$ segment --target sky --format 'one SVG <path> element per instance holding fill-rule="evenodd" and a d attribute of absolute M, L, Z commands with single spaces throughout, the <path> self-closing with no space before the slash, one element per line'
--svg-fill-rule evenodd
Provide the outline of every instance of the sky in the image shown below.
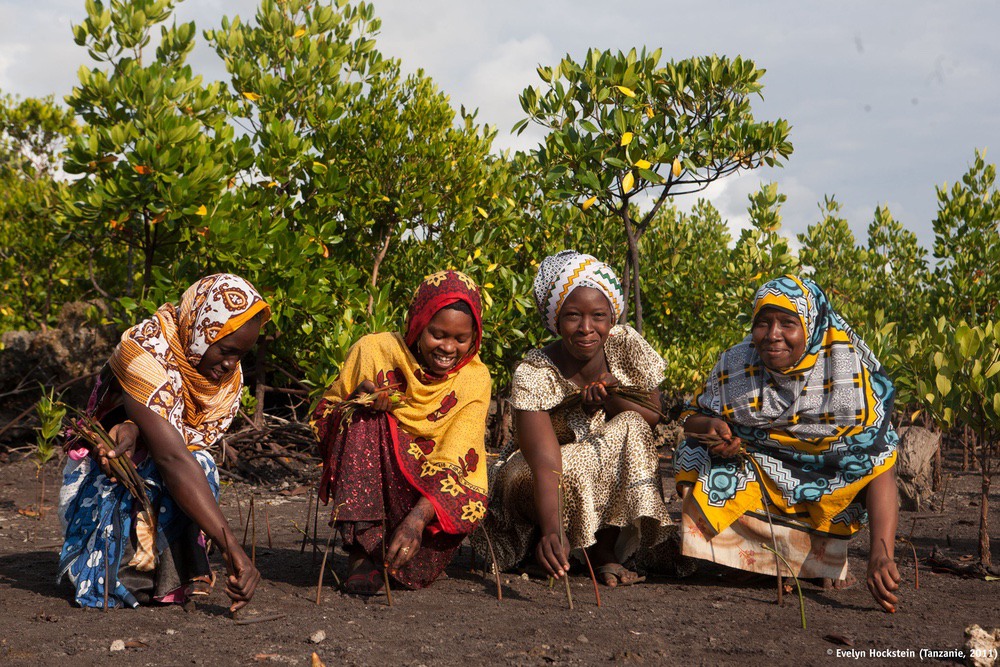
<path fill-rule="evenodd" d="M 997 162 L 1000 136 L 1000 0 L 957 2 L 841 0 L 835 3 L 773 0 L 685 3 L 662 0 L 640 3 L 583 0 L 374 0 L 383 27 L 376 43 L 384 55 L 399 58 L 407 72 L 422 68 L 450 98 L 454 107 L 479 108 L 478 120 L 499 128 L 495 149 L 531 150 L 543 136 L 534 127 L 517 137 L 509 129 L 524 116 L 517 98 L 526 86 L 540 86 L 536 66 L 557 64 L 566 54 L 579 62 L 590 48 L 628 51 L 631 47 L 663 48 L 664 60 L 714 54 L 749 58 L 765 70 L 763 98 L 753 100 L 753 113 L 758 120 L 784 118 L 790 123 L 794 152 L 783 168 L 746 171 L 717 183 L 703 192 L 737 233 L 746 223 L 747 195 L 772 181 L 788 199 L 783 208 L 783 232 L 790 237 L 822 219 L 817 204 L 834 195 L 860 243 L 878 205 L 884 205 L 930 251 L 937 208 L 937 187 L 960 180 L 973 161 L 975 149 L 987 149 L 987 161 Z M 76 71 L 91 60 L 72 40 L 71 25 L 85 18 L 84 0 L 0 0 L 0 92 L 22 96 L 66 95 L 77 81 Z M 196 21 L 199 31 L 216 27 L 224 15 L 252 19 L 257 0 L 187 0 L 178 4 L 177 19 Z M 202 39 L 188 62 L 208 80 L 225 79 L 224 66 Z M 687 210 L 695 199 L 689 195 L 674 202 Z"/>

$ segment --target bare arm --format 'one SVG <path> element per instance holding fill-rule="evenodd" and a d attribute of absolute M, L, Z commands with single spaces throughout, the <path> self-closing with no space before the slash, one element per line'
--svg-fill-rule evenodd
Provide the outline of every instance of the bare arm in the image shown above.
<path fill-rule="evenodd" d="M 868 589 L 874 598 L 886 611 L 895 612 L 898 599 L 894 592 L 898 589 L 901 578 L 894 560 L 894 549 L 898 519 L 898 498 L 896 482 L 895 465 L 894 467 L 875 478 L 865 489 L 865 500 L 870 522 L 870 553 L 866 581 Z"/>
<path fill-rule="evenodd" d="M 125 394 L 124 401 L 129 418 L 138 426 L 145 443 L 170 494 L 180 507 L 224 553 L 228 571 L 227 594 L 234 600 L 233 611 L 245 606 L 252 596 L 260 575 L 238 543 L 216 501 L 200 465 L 188 450 L 181 434 L 163 418 Z"/>
<path fill-rule="evenodd" d="M 562 470 L 561 450 L 549 414 L 543 411 L 535 412 L 516 410 L 515 417 L 519 447 L 532 473 L 533 478 L 535 507 L 541 531 L 541 538 L 536 549 L 536 559 L 549 573 L 558 578 L 568 571 L 568 543 L 563 548 L 563 532 L 558 510 L 558 487 Z"/>

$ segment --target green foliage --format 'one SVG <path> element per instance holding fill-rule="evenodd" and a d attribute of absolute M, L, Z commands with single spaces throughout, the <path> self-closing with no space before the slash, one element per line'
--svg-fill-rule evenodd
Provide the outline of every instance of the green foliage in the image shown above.
<path fill-rule="evenodd" d="M 3 95 L 0 99 L 0 189 L 3 193 L 0 203 L 0 283 L 3 287 L 0 299 L 0 331 L 53 324 L 59 308 L 63 302 L 79 299 L 86 289 L 82 281 L 85 274 L 83 263 L 72 252 L 68 252 L 60 222 L 55 214 L 56 204 L 66 185 L 56 177 L 61 165 L 59 155 L 66 141 L 79 130 L 70 112 L 53 104 L 52 99 L 18 99 Z"/>
<path fill-rule="evenodd" d="M 553 197 L 580 202 L 582 209 L 618 218 L 623 226 L 628 249 L 624 285 L 631 290 L 636 327 L 642 332 L 643 320 L 640 279 L 641 264 L 638 242 L 668 196 L 700 191 L 714 181 L 740 169 L 778 164 L 792 152 L 787 123 L 782 120 L 757 122 L 750 110 L 750 95 L 761 93 L 763 71 L 747 60 L 713 56 L 660 64 L 661 51 L 632 50 L 627 53 L 590 50 L 581 64 L 567 56 L 555 67 L 541 67 L 537 70 L 545 89 L 527 88 L 519 98 L 528 118 L 514 126 L 520 132 L 532 121 L 550 130 L 544 143 L 534 154 L 545 174 L 543 186 Z M 629 203 L 643 195 L 651 197 L 653 205 L 643 216 L 635 216 Z"/>
<path fill-rule="evenodd" d="M 961 180 L 949 189 L 946 185 L 938 189 L 939 212 L 933 223 L 935 233 L 934 256 L 939 260 L 933 274 L 934 314 L 951 316 L 955 313 L 966 315 L 972 324 L 986 323 L 995 318 L 1000 297 L 1000 193 L 996 181 L 996 165 L 985 163 L 985 152 L 976 151 L 973 164 Z"/>
<path fill-rule="evenodd" d="M 64 405 L 55 399 L 54 390 L 43 392 L 35 406 L 36 414 L 40 422 L 35 449 L 32 453 L 32 459 L 39 471 L 55 456 L 58 450 L 56 443 L 58 437 L 62 430 L 63 420 L 66 414 L 66 409 Z"/>
<path fill-rule="evenodd" d="M 195 24 L 163 25 L 172 15 L 176 0 L 111 0 L 108 6 L 98 0 L 86 0 L 87 19 L 73 28 L 75 39 L 102 67 L 79 69 L 79 84 L 66 99 L 73 111 L 86 123 L 80 134 L 70 142 L 65 155 L 65 170 L 80 177 L 70 183 L 62 205 L 73 236 L 91 256 L 105 255 L 100 280 L 114 296 L 137 297 L 132 281 L 140 273 L 143 296 L 158 283 L 149 305 L 211 269 L 211 261 L 198 242 L 217 213 L 218 201 L 231 178 L 249 163 L 245 139 L 236 140 L 216 84 L 205 85 L 184 62 L 194 45 Z M 158 46 L 151 55 L 152 32 L 160 25 Z"/>

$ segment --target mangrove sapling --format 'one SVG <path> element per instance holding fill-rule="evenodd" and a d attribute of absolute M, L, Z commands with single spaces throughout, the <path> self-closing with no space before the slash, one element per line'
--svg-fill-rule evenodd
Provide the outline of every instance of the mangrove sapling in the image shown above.
<path fill-rule="evenodd" d="M 771 548 L 766 545 L 761 545 L 763 549 L 770 551 L 775 554 L 788 569 L 796 584 L 800 606 L 800 610 L 802 629 L 806 630 L 806 617 L 804 604 L 804 600 L 799 581 L 784 557 L 779 554 L 777 550 Z"/>
<path fill-rule="evenodd" d="M 138 473 L 130 455 L 108 457 L 108 464 L 116 480 L 122 484 L 133 498 L 140 503 L 140 510 L 136 518 L 136 531 L 140 544 L 147 540 L 151 541 L 149 550 L 137 549 L 136 555 L 130 563 L 141 571 L 153 571 L 158 560 L 158 555 L 155 548 L 155 515 L 150 501 L 145 492 L 145 482 Z M 85 442 L 93 455 L 103 448 L 110 452 L 115 449 L 116 444 L 101 424 L 91 416 L 75 408 L 60 403 L 76 414 L 73 428 L 75 435 Z M 140 559 L 141 552 L 146 558 Z"/>
<path fill-rule="evenodd" d="M 327 540 L 321 563 L 318 583 L 317 588 L 316 603 L 318 606 L 321 602 L 321 592 L 322 590 L 326 564 L 329 553 L 335 537 L 336 525 L 338 519 L 340 508 L 346 503 L 341 503 L 335 507 L 331 523 L 331 528 L 329 536 Z"/>
<path fill-rule="evenodd" d="M 560 540 L 560 548 L 564 554 L 567 552 L 565 532 L 565 520 L 563 510 L 564 506 L 563 489 L 563 480 L 562 473 L 557 471 L 553 471 L 558 477 L 557 498 L 558 506 L 557 508 L 559 520 Z M 565 589 L 570 611 L 574 608 L 569 579 L 569 572 L 567 571 L 564 576 Z"/>
<path fill-rule="evenodd" d="M 776 538 L 769 506 L 769 501 L 765 490 L 762 473 L 753 457 L 749 454 L 744 445 L 736 455 L 745 469 L 746 463 L 749 462 L 754 470 L 761 492 L 762 507 L 767 518 L 773 548 L 767 549 L 775 554 L 775 565 L 777 589 L 777 602 L 778 606 L 783 606 L 783 584 Z M 727 442 L 727 440 L 712 434 L 685 432 L 683 437 L 693 439 L 707 447 Z"/>
<path fill-rule="evenodd" d="M 661 411 L 661 406 L 653 401 L 651 393 L 637 386 L 623 385 L 605 386 L 607 394 L 617 396 L 651 411 L 657 414 L 665 421 L 670 421 L 669 417 Z M 561 402 L 553 411 L 565 408 L 570 408 L 582 403 L 582 388 Z"/>
<path fill-rule="evenodd" d="M 43 394 L 34 407 L 40 423 L 35 449 L 32 458 L 36 466 L 36 477 L 39 481 L 39 495 L 37 516 L 40 520 L 44 516 L 45 504 L 45 482 L 44 467 L 57 453 L 56 441 L 62 429 L 63 419 L 66 413 L 66 409 L 62 404 L 55 400 L 54 390 Z"/>

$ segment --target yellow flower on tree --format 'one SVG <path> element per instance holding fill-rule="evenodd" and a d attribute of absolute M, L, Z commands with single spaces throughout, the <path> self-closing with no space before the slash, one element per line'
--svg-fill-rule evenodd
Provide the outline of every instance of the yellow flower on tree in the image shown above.
<path fill-rule="evenodd" d="M 475 522 L 483 518 L 486 512 L 486 506 L 480 501 L 471 501 L 463 507 L 463 513 L 461 519 L 464 521 Z"/>
<path fill-rule="evenodd" d="M 454 497 L 465 491 L 460 484 L 452 477 L 449 476 L 441 480 L 441 487 L 442 493 L 447 493 Z"/>

